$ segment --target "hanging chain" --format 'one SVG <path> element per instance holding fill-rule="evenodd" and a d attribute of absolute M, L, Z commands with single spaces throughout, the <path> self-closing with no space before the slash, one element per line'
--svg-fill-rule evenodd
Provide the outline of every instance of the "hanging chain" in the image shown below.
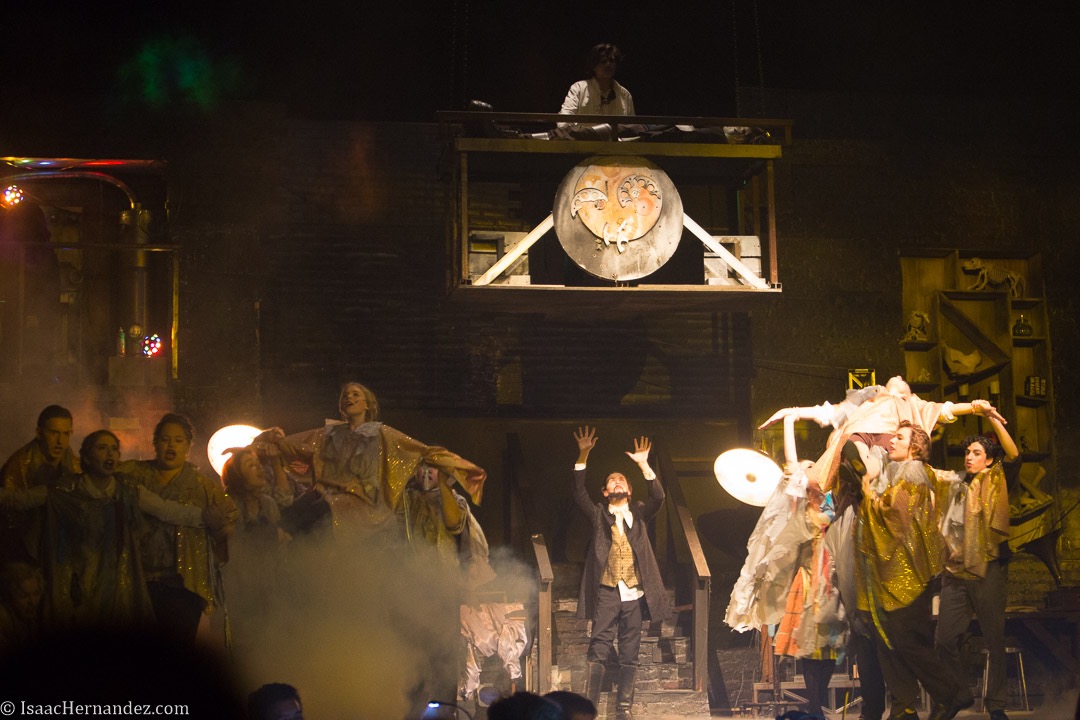
<path fill-rule="evenodd" d="M 754 24 L 757 49 L 757 58 L 759 89 L 759 111 L 758 116 L 762 118 L 765 114 L 765 86 L 763 64 L 763 53 L 757 0 L 753 0 L 752 4 L 753 8 Z"/>
<path fill-rule="evenodd" d="M 454 0 L 452 7 L 450 60 L 449 67 L 450 71 L 451 107 L 464 110 L 467 99 L 467 92 L 468 32 L 469 28 L 468 13 L 468 0 Z"/>
<path fill-rule="evenodd" d="M 460 0 L 463 4 L 464 8 L 463 12 L 461 53 L 462 57 L 461 68 L 461 91 L 462 103 L 466 102 L 468 98 L 468 64 L 469 30 L 470 26 L 469 19 L 469 0 Z"/>
<path fill-rule="evenodd" d="M 735 97 L 735 117 L 741 117 L 740 90 L 738 40 L 737 21 L 737 0 L 731 0 L 731 7 L 732 39 L 731 43 L 732 49 L 732 63 L 734 71 Z"/>

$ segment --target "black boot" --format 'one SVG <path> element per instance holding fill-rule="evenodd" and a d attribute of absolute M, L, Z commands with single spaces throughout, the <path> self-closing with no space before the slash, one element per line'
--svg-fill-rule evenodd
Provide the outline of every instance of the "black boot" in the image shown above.
<path fill-rule="evenodd" d="M 618 676 L 618 686 L 616 704 L 616 720 L 633 720 L 632 711 L 637 670 L 637 666 L 630 666 L 620 665 Z"/>
<path fill-rule="evenodd" d="M 589 662 L 587 666 L 588 674 L 586 688 L 586 696 L 593 704 L 598 706 L 605 665 L 595 662 Z"/>

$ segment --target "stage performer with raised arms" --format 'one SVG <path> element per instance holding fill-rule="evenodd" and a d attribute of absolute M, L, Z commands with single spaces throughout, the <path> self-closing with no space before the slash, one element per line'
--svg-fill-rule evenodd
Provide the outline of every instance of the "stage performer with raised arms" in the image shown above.
<path fill-rule="evenodd" d="M 955 672 L 957 682 L 967 684 L 961 661 L 961 644 L 973 614 L 978 621 L 990 658 L 983 704 L 992 720 L 1006 720 L 1007 682 L 1005 664 L 1005 611 L 1007 596 L 1007 564 L 1011 553 L 1008 543 L 1010 526 L 1008 486 L 1019 483 L 1020 451 L 1000 420 L 989 418 L 996 438 L 985 435 L 974 435 L 963 440 L 965 471 L 961 477 L 949 471 L 938 471 L 938 477 L 953 480 L 941 523 L 946 549 L 945 571 L 942 575 L 939 615 L 935 635 L 936 646 L 946 666 Z"/>
<path fill-rule="evenodd" d="M 623 473 L 613 472 L 607 476 L 603 491 L 605 502 L 593 504 L 585 488 L 587 458 L 598 441 L 595 428 L 586 426 L 573 433 L 580 452 L 574 468 L 573 497 L 579 508 L 591 521 L 591 537 L 579 594 L 578 616 L 592 619 L 592 633 L 587 653 L 588 671 L 587 695 L 594 704 L 598 702 L 605 664 L 615 652 L 616 634 L 618 639 L 617 657 L 619 664 L 616 715 L 617 720 L 631 720 L 643 618 L 646 613 L 651 621 L 661 621 L 668 616 L 667 601 L 661 576 L 647 532 L 647 524 L 662 507 L 666 496 L 659 479 L 648 463 L 652 442 L 646 437 L 634 438 L 634 451 L 626 453 L 638 466 L 649 486 L 648 501 L 631 502 L 632 487 Z"/>

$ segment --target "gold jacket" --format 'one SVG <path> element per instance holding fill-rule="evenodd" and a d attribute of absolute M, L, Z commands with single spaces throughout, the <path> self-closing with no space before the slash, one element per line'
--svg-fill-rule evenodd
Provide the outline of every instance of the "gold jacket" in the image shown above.
<path fill-rule="evenodd" d="M 856 539 L 859 558 L 857 564 L 858 608 L 875 614 L 883 610 L 889 612 L 908 606 L 920 596 L 932 578 L 942 571 L 943 540 L 939 528 L 933 469 L 923 463 L 909 460 L 907 472 L 901 473 L 897 481 L 878 496 L 864 496 L 860 509 L 860 525 Z"/>

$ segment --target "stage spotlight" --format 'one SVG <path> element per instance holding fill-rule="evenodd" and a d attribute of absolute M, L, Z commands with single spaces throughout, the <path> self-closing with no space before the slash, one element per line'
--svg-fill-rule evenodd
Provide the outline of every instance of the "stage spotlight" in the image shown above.
<path fill-rule="evenodd" d="M 15 185 L 9 185 L 4 191 L 1 202 L 6 207 L 12 207 L 22 202 L 25 198 L 24 190 Z"/>
<path fill-rule="evenodd" d="M 451 702 L 446 701 L 430 700 L 420 718 L 420 720 L 456 720 L 459 716 L 459 712 L 470 720 L 473 720 L 473 715 L 463 708 Z"/>
<path fill-rule="evenodd" d="M 495 702 L 503 698 L 504 694 L 499 688 L 493 685 L 481 685 L 476 692 L 477 704 L 481 707 L 486 708 Z"/>
<path fill-rule="evenodd" d="M 714 464 L 714 473 L 718 481 L 727 492 L 742 502 L 763 508 L 782 478 L 782 472 L 779 466 L 767 456 L 755 450 L 739 448 L 727 451 L 718 456 Z"/>
<path fill-rule="evenodd" d="M 207 452 L 210 463 L 219 476 L 221 476 L 223 467 L 229 456 L 223 454 L 227 449 L 248 446 L 262 431 L 257 428 L 247 425 L 238 424 L 224 427 L 215 432 L 208 441 Z"/>

